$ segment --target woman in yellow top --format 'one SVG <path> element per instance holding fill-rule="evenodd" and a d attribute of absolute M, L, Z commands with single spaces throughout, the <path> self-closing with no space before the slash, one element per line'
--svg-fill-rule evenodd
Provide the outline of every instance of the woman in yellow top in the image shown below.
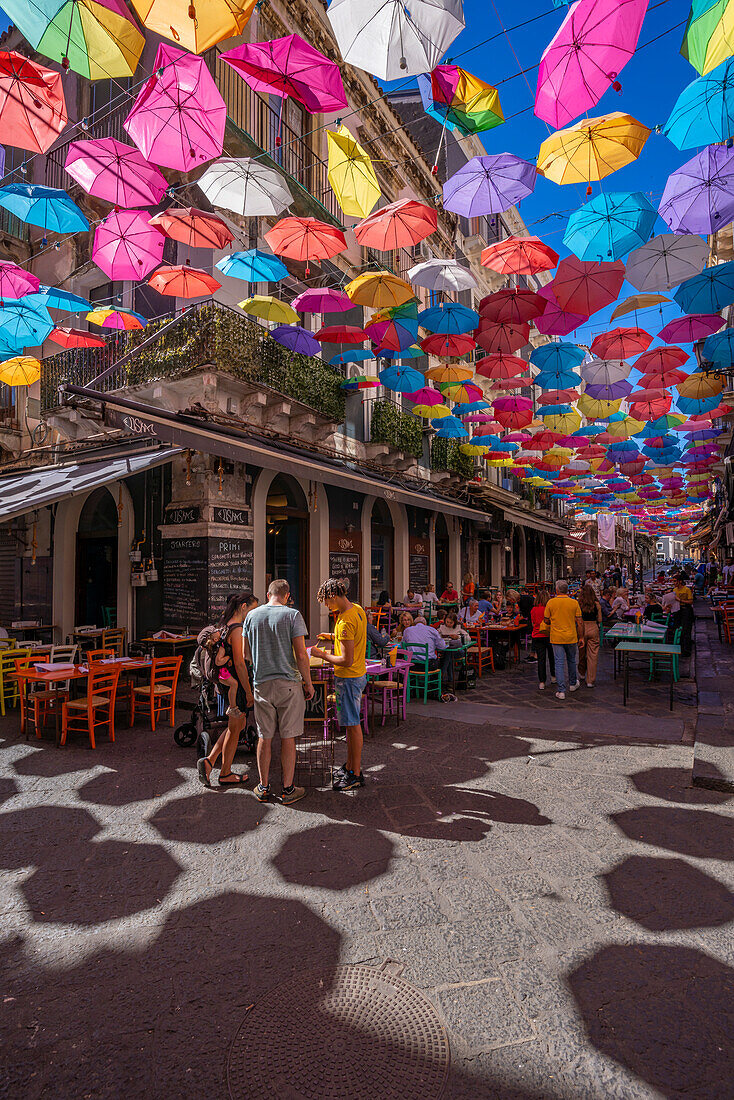
<path fill-rule="evenodd" d="M 314 646 L 310 653 L 334 666 L 336 689 L 337 710 L 340 724 L 346 727 L 347 747 L 347 762 L 335 772 L 332 786 L 336 790 L 351 790 L 364 785 L 361 763 L 363 736 L 361 725 L 362 696 L 367 683 L 366 662 L 367 616 L 363 608 L 348 599 L 349 581 L 342 578 L 329 578 L 318 590 L 317 597 L 330 611 L 337 613 L 333 634 L 320 634 L 319 639 L 334 640 L 334 654 Z"/>
<path fill-rule="evenodd" d="M 682 658 L 689 658 L 692 650 L 692 632 L 694 623 L 693 600 L 693 593 L 690 587 L 685 583 L 685 578 L 679 573 L 674 579 L 674 594 L 680 605 L 680 609 L 673 617 L 673 626 L 681 626 L 681 636 L 680 641 Z"/>

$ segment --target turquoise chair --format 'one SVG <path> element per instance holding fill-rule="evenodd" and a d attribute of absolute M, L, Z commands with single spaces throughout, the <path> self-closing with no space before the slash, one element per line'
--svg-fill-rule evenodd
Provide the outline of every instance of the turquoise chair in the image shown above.
<path fill-rule="evenodd" d="M 440 669 L 429 669 L 428 645 L 415 643 L 409 645 L 404 643 L 404 648 L 410 650 L 413 654 L 413 659 L 410 668 L 408 693 L 410 698 L 423 696 L 423 703 L 427 704 L 429 692 L 435 689 L 439 699 L 442 693 L 442 678 Z"/>
<path fill-rule="evenodd" d="M 668 661 L 672 662 L 674 682 L 679 681 L 679 658 L 677 654 L 670 657 L 650 656 L 650 668 L 648 680 L 652 680 L 653 676 L 656 671 L 661 671 L 668 667 Z M 672 644 L 676 645 L 680 645 L 682 634 L 682 626 L 675 630 Z"/>

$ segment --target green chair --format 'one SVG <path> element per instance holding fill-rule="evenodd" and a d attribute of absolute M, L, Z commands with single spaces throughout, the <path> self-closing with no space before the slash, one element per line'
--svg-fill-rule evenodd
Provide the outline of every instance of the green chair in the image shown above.
<path fill-rule="evenodd" d="M 442 692 L 442 678 L 440 669 L 429 669 L 428 646 L 424 644 L 404 644 L 404 648 L 411 650 L 414 656 L 410 666 L 408 694 L 410 698 L 423 696 L 423 703 L 427 704 L 429 692 L 435 688 L 440 699 Z"/>
<path fill-rule="evenodd" d="M 658 671 L 663 671 L 669 666 L 668 661 L 672 662 L 673 676 L 675 683 L 679 680 L 679 655 L 673 655 L 671 656 L 650 656 L 650 670 L 648 680 L 652 680 L 654 674 Z M 672 644 L 676 645 L 680 645 L 682 634 L 682 626 L 675 630 Z"/>
<path fill-rule="evenodd" d="M 112 628 L 116 626 L 116 607 L 104 606 L 101 608 L 102 614 L 102 626 L 105 628 Z"/>
<path fill-rule="evenodd" d="M 5 716 L 6 712 L 6 702 L 14 707 L 20 700 L 19 683 L 15 676 L 16 671 L 15 660 L 31 656 L 32 649 L 28 648 L 9 648 L 0 652 L 0 715 Z"/>

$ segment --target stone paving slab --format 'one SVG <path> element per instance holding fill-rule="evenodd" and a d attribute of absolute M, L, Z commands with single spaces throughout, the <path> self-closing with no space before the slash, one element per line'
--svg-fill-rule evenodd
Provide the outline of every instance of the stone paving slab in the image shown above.
<path fill-rule="evenodd" d="M 693 771 L 693 781 L 696 786 L 715 790 L 734 791 L 734 650 L 725 644 L 720 644 L 712 616 L 700 615 L 696 622 L 696 647 L 700 652 L 705 642 L 711 648 L 711 655 L 706 676 L 699 676 L 699 711 L 696 726 Z"/>

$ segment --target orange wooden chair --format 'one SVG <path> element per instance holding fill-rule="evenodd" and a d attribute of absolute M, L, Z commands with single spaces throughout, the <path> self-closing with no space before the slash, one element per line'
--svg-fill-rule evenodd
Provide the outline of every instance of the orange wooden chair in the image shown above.
<path fill-rule="evenodd" d="M 466 630 L 472 640 L 472 644 L 466 651 L 467 664 L 475 668 L 478 678 L 482 676 L 484 667 L 488 665 L 495 672 L 492 647 L 483 644 L 481 627 L 468 625 L 461 628 Z"/>
<path fill-rule="evenodd" d="M 114 648 L 104 648 L 92 649 L 85 651 L 83 655 L 85 660 L 88 665 L 98 662 L 102 660 L 114 658 L 116 654 Z"/>
<path fill-rule="evenodd" d="M 130 725 L 134 725 L 136 703 L 146 702 L 150 712 L 151 728 L 155 732 L 156 724 L 156 717 L 165 711 L 169 712 L 169 725 L 174 726 L 174 717 L 177 685 L 182 659 L 181 654 L 177 657 L 169 657 L 155 658 L 152 663 L 150 683 L 139 687 L 133 686 L 130 693 Z"/>
<path fill-rule="evenodd" d="M 69 696 L 68 683 L 66 688 L 44 688 L 31 681 L 22 680 L 19 675 L 21 671 L 29 668 L 37 659 L 31 656 L 16 659 L 15 664 L 16 676 L 18 680 L 20 696 L 21 733 L 26 734 L 27 727 L 32 725 L 35 729 L 36 739 L 42 739 L 41 729 L 50 715 L 55 713 L 62 702 Z"/>
<path fill-rule="evenodd" d="M 114 710 L 120 671 L 119 666 L 91 665 L 87 679 L 87 695 L 78 699 L 65 699 L 62 705 L 62 727 L 60 744 L 65 744 L 68 732 L 83 732 L 88 734 L 91 747 L 95 749 L 95 731 L 101 727 L 107 727 L 110 741 L 115 741 L 114 719 Z"/>

